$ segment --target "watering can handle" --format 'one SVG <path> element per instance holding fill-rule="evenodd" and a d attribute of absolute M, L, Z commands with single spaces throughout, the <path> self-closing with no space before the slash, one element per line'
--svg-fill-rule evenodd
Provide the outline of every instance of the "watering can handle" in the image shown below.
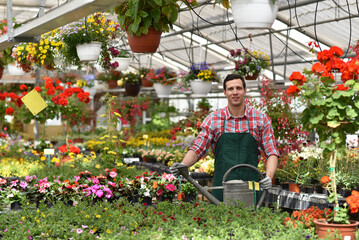
<path fill-rule="evenodd" d="M 247 167 L 252 169 L 256 171 L 259 175 L 261 180 L 265 177 L 259 169 L 249 164 L 240 164 L 236 165 L 227 170 L 223 177 L 222 184 L 222 186 L 228 176 L 230 172 L 237 168 L 243 167 Z M 268 190 L 266 189 L 262 191 L 264 192 L 263 193 L 259 201 L 258 200 L 257 208 L 259 208 L 261 206 L 266 194 L 267 194 Z"/>

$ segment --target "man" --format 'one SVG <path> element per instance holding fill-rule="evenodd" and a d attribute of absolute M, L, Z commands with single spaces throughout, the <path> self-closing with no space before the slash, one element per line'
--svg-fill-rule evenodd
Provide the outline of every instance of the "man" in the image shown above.
<path fill-rule="evenodd" d="M 259 182 L 262 189 L 269 189 L 272 185 L 271 181 L 276 171 L 279 153 L 276 147 L 271 122 L 267 115 L 245 104 L 246 86 L 244 78 L 237 74 L 229 74 L 224 80 L 223 84 L 224 94 L 228 98 L 228 103 L 227 107 L 215 111 L 208 115 L 201 125 L 202 130 L 194 141 L 194 145 L 189 150 L 181 163 L 175 163 L 170 169 L 171 173 L 178 177 L 179 173 L 179 168 L 191 166 L 205 155 L 210 146 L 215 155 L 215 170 L 213 180 L 213 186 L 222 186 L 222 179 L 227 170 L 237 164 L 249 164 L 256 167 L 260 158 L 260 151 L 263 151 L 267 159 L 266 177 Z M 259 176 L 257 172 L 249 168 L 236 168 L 225 180 L 240 179 L 247 181 L 259 181 Z M 223 190 L 213 190 L 212 193 L 218 200 L 223 201 Z"/>

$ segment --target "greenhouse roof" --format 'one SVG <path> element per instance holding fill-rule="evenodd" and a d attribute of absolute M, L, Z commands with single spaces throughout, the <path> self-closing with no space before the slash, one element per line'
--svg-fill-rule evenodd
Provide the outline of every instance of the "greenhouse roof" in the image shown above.
<path fill-rule="evenodd" d="M 238 29 L 233 22 L 231 10 L 226 9 L 220 5 L 214 5 L 212 1 L 198 0 L 199 6 L 190 11 L 183 5 L 173 31 L 162 34 L 160 46 L 155 54 L 135 54 L 131 65 L 133 68 L 146 67 L 158 68 L 167 66 L 175 70 L 187 70 L 191 62 L 201 62 L 205 61 L 213 66 L 223 77 L 233 69 L 234 64 L 227 58 L 231 49 L 239 49 L 244 47 L 254 50 L 259 50 L 268 54 L 271 59 L 271 68 L 264 74 L 275 80 L 277 84 L 283 87 L 288 83 L 288 78 L 293 71 L 302 71 L 305 67 L 310 68 L 314 57 L 309 51 L 308 43 L 312 41 L 318 42 L 322 50 L 333 46 L 337 46 L 343 49 L 345 56 L 352 56 L 350 46 L 354 45 L 359 38 L 359 3 L 355 0 L 342 1 L 278 0 L 279 8 L 277 17 L 271 29 Z M 35 36 L 84 17 L 91 13 L 111 8 L 114 1 L 110 0 L 74 0 L 70 1 L 60 0 L 12 0 L 12 13 L 18 23 L 24 23 L 21 37 L 28 37 Z M 8 12 L 5 0 L 0 0 L 0 19 L 7 18 Z M 1 36 L 0 41 L 0 49 L 16 43 L 9 42 L 7 36 Z M 122 48 L 130 50 L 125 36 L 121 43 Z M 254 83 L 251 87 L 256 88 L 258 84 Z M 17 40 L 21 40 L 20 36 Z"/>

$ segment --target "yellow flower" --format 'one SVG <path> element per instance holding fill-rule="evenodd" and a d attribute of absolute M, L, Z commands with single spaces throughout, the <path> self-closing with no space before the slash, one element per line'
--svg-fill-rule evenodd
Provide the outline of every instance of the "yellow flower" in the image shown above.
<path fill-rule="evenodd" d="M 98 164 L 96 164 L 95 168 L 98 169 L 100 168 L 100 165 Z"/>
<path fill-rule="evenodd" d="M 43 155 L 40 159 L 41 161 L 45 161 L 46 159 L 45 155 L 44 157 Z"/>
<path fill-rule="evenodd" d="M 110 230 L 106 230 L 106 233 L 110 234 L 112 232 Z"/>
<path fill-rule="evenodd" d="M 100 218 L 102 216 L 100 215 L 96 215 L 96 218 Z"/>

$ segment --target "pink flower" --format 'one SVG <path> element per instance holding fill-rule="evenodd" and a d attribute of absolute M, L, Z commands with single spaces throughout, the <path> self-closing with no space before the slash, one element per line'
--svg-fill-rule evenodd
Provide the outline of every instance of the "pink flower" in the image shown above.
<path fill-rule="evenodd" d="M 162 196 L 160 195 L 164 192 L 163 191 L 162 189 L 158 189 L 157 191 L 157 195 L 160 196 Z"/>
<path fill-rule="evenodd" d="M 77 233 L 80 234 L 84 231 L 80 228 L 78 230 L 77 228 Z"/>
<path fill-rule="evenodd" d="M 99 182 L 100 181 L 96 178 L 93 178 L 93 182 L 94 184 L 98 184 Z"/>
<path fill-rule="evenodd" d="M 20 188 L 21 186 L 24 190 L 27 186 L 27 183 L 25 182 L 21 182 L 20 184 Z"/>
<path fill-rule="evenodd" d="M 175 190 L 175 186 L 172 184 L 168 184 L 166 187 L 166 189 L 172 192 Z"/>
<path fill-rule="evenodd" d="M 117 175 L 117 173 L 113 171 L 111 171 L 109 175 L 113 178 L 115 178 Z"/>
<path fill-rule="evenodd" d="M 100 199 L 103 195 L 103 191 L 102 190 L 98 190 L 97 192 L 96 190 L 96 194 Z"/>

